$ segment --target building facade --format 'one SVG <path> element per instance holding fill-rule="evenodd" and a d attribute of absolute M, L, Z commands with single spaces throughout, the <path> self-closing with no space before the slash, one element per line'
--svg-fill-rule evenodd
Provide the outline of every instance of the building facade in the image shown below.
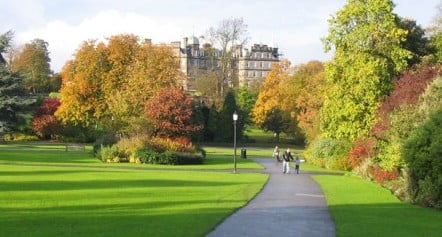
<path fill-rule="evenodd" d="M 236 77 L 240 86 L 248 86 L 252 83 L 266 77 L 272 68 L 272 64 L 280 61 L 278 47 L 265 45 L 266 44 L 255 44 L 249 48 L 244 48 L 240 46 L 236 46 L 233 52 L 231 60 L 231 68 L 233 69 L 233 73 L 229 76 L 232 78 Z M 186 37 L 181 41 L 170 42 L 172 48 L 175 55 L 179 58 L 181 71 L 187 76 L 187 80 L 184 86 L 187 90 L 194 90 L 194 82 L 199 73 L 210 68 L 217 68 L 221 71 L 221 65 L 220 61 L 222 53 L 219 49 L 212 48 L 210 44 L 204 42 L 204 39 L 199 39 L 193 36 L 191 37 Z"/>

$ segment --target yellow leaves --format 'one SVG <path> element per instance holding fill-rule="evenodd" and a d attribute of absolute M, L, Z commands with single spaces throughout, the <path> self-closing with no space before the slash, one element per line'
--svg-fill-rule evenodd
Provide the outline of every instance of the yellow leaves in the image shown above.
<path fill-rule="evenodd" d="M 282 82 L 286 81 L 289 77 L 290 63 L 288 60 L 284 60 L 277 64 L 274 64 L 272 69 L 267 76 L 263 83 L 254 108 L 253 111 L 253 117 L 254 121 L 257 125 L 261 125 L 264 123 L 266 114 L 270 111 L 275 108 L 279 108 L 282 97 L 281 98 L 283 88 L 281 88 Z"/>
<path fill-rule="evenodd" d="M 141 117 L 145 102 L 149 99 L 160 89 L 167 87 L 177 87 L 183 77 L 179 69 L 179 64 L 170 47 L 163 45 L 157 46 L 145 43 L 140 43 L 138 37 L 131 35 L 118 35 L 110 37 L 107 44 L 94 41 L 88 41 L 83 43 L 75 55 L 75 59 L 67 63 L 62 71 L 63 83 L 61 91 L 61 99 L 62 103 L 57 114 L 63 121 L 70 121 L 83 124 L 100 121 L 106 123 L 112 115 L 128 118 L 132 116 Z"/>

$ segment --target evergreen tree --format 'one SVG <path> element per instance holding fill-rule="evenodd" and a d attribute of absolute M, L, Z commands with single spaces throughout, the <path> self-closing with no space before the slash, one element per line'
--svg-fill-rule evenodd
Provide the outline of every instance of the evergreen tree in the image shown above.
<path fill-rule="evenodd" d="M 31 103 L 31 99 L 24 99 L 23 96 L 25 93 L 22 80 L 18 75 L 11 72 L 8 70 L 6 63 L 1 56 L 8 48 L 10 46 L 10 42 L 12 38 L 12 32 L 9 31 L 4 34 L 0 36 L 0 133 L 8 132 L 11 131 L 19 120 L 18 112 L 22 111 Z"/>
<path fill-rule="evenodd" d="M 6 67 L 6 65 L 0 63 L 0 133 L 10 132 L 15 126 L 19 120 L 18 114 L 25 109 L 28 105 L 32 103 L 31 99 L 26 99 L 23 97 L 26 93 L 22 85 L 22 79 L 16 74 L 11 73 Z"/>
<path fill-rule="evenodd" d="M 233 141 L 234 132 L 233 129 L 233 113 L 236 111 L 239 115 L 238 121 L 236 123 L 236 127 L 237 139 L 242 138 L 244 127 L 244 118 L 241 112 L 237 106 L 235 97 L 234 93 L 231 89 L 226 95 L 224 102 L 223 107 L 219 114 L 219 119 L 217 125 L 217 132 L 215 136 L 217 140 L 228 142 Z"/>

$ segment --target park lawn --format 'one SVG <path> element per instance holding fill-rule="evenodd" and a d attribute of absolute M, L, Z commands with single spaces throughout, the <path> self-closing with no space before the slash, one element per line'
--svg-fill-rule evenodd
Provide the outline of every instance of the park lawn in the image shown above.
<path fill-rule="evenodd" d="M 340 174 L 344 174 L 347 172 L 345 171 L 339 170 L 335 170 L 323 168 L 316 166 L 310 163 L 306 163 L 302 162 L 300 166 L 300 170 L 303 171 L 312 172 L 312 174 L 317 173 L 325 173 Z M 295 166 L 294 162 L 293 161 L 291 164 L 294 168 Z"/>
<path fill-rule="evenodd" d="M 202 236 L 207 233 L 236 209 L 246 204 L 260 190 L 267 179 L 267 174 L 238 174 L 214 172 L 169 171 L 117 170 L 75 167 L 31 167 L 15 165 L 0 165 L 0 224 L 0 236 L 112 236 Z"/>
<path fill-rule="evenodd" d="M 0 148 L 0 163 L 3 162 L 18 164 L 24 164 L 28 163 L 35 164 L 86 164 L 90 166 L 109 167 L 127 167 L 169 169 L 206 169 L 229 170 L 233 169 L 233 149 L 210 147 L 205 147 L 207 154 L 204 165 L 159 165 L 143 164 L 121 163 L 103 163 L 87 152 L 65 152 L 63 145 L 34 144 L 34 145 L 27 143 L 20 145 L 21 144 L 3 145 Z M 241 159 L 238 150 L 237 163 L 237 169 L 263 169 L 263 167 L 249 159 Z M 53 146 L 53 149 L 46 149 L 47 146 Z"/>
<path fill-rule="evenodd" d="M 376 236 L 384 237 L 399 236 L 403 237 L 412 236 L 423 236 L 428 237 L 435 236 L 441 236 L 442 232 L 442 212 L 405 203 L 399 200 L 387 190 L 372 182 L 355 177 L 345 176 L 326 176 L 312 176 L 320 185 L 325 194 L 330 213 L 335 223 L 337 236 L 342 237 L 365 236 L 369 237 Z"/>

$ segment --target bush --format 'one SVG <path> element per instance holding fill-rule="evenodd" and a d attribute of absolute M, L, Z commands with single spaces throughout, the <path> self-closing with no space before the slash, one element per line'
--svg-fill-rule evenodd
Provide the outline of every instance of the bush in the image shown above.
<path fill-rule="evenodd" d="M 174 152 L 170 151 L 162 152 L 162 153 L 151 150 L 145 149 L 138 149 L 134 154 L 135 158 L 140 160 L 141 163 L 156 164 L 182 165 L 185 164 L 199 164 L 203 163 L 204 157 L 204 152 L 201 151 L 197 153 Z"/>
<path fill-rule="evenodd" d="M 389 181 L 397 179 L 399 177 L 399 173 L 397 169 L 391 170 L 386 170 L 382 169 L 379 165 L 374 165 L 369 168 L 369 171 L 373 178 L 376 182 L 382 184 L 386 181 Z"/>
<path fill-rule="evenodd" d="M 117 143 L 117 139 L 115 135 L 113 134 L 104 134 L 94 142 L 93 147 L 93 152 L 94 156 L 96 156 L 100 154 L 100 150 L 101 148 L 106 146 L 108 147 L 113 145 Z"/>
<path fill-rule="evenodd" d="M 119 162 L 120 160 L 118 148 L 115 146 L 104 146 L 102 145 L 99 151 L 99 159 L 100 159 L 104 162 Z"/>
<path fill-rule="evenodd" d="M 376 143 L 375 141 L 371 139 L 366 138 L 364 139 L 357 139 L 354 143 L 354 144 L 353 148 L 349 151 L 349 155 L 348 157 L 349 163 L 353 169 L 361 165 L 366 159 L 370 158 L 373 154 L 373 148 Z"/>
<path fill-rule="evenodd" d="M 37 136 L 24 134 L 20 133 L 13 133 L 11 134 L 7 134 L 3 137 L 5 141 L 37 141 L 40 139 Z"/>
<path fill-rule="evenodd" d="M 347 154 L 351 148 L 351 144 L 345 140 L 341 140 L 330 138 L 320 138 L 312 142 L 308 148 L 306 153 L 304 153 L 307 161 L 312 163 L 318 166 L 327 168 L 331 169 L 348 170 L 351 168 L 347 158 Z"/>
<path fill-rule="evenodd" d="M 176 138 L 172 139 L 173 138 L 158 137 L 154 137 L 149 141 L 151 148 L 159 152 L 171 151 L 180 152 L 185 152 L 192 153 L 196 152 L 196 148 L 195 147 L 191 142 L 189 138 L 183 137 Z"/>
<path fill-rule="evenodd" d="M 116 145 L 122 156 L 126 157 L 131 157 L 134 152 L 139 149 L 148 148 L 149 144 L 148 137 L 146 136 L 136 136 L 134 137 L 128 138 L 124 138 L 120 139 Z"/>
<path fill-rule="evenodd" d="M 442 106 L 439 106 L 439 110 L 432 114 L 429 119 L 421 126 L 416 129 L 406 141 L 402 153 L 407 164 L 408 164 L 410 180 L 409 185 L 410 197 L 418 204 L 431 207 L 442 208 Z"/>

